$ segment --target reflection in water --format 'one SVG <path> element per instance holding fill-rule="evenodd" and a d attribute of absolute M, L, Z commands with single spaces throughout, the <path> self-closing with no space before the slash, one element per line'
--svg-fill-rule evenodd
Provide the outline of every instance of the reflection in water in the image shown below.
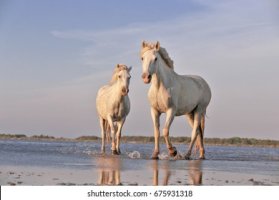
<path fill-rule="evenodd" d="M 171 173 L 169 169 L 169 161 L 162 161 L 161 165 L 160 166 L 160 171 L 163 172 L 164 176 L 163 183 L 161 184 L 165 185 L 168 185 L 169 180 Z M 159 176 L 159 171 L 158 162 L 157 160 L 153 160 L 152 166 L 153 168 L 153 185 L 156 186 L 159 184 L 159 180 L 158 182 Z"/>
<path fill-rule="evenodd" d="M 179 161 L 159 160 L 150 160 L 152 167 L 150 172 L 150 168 L 146 167 L 146 173 L 142 174 L 143 171 L 139 170 L 134 171 L 136 177 L 136 173 L 140 172 L 140 180 L 132 180 L 137 182 L 140 181 L 144 181 L 140 184 L 152 184 L 148 181 L 150 177 L 148 174 L 152 176 L 153 184 L 154 186 L 161 185 L 175 185 L 179 184 L 192 185 L 202 185 L 202 160 Z M 98 185 L 122 185 L 121 180 L 121 167 L 122 163 L 129 162 L 133 162 L 133 160 L 128 159 L 124 159 L 118 156 L 107 156 L 96 158 L 97 162 L 98 174 Z M 172 176 L 172 182 L 169 180 Z M 185 180 L 181 180 L 184 176 Z M 131 180 L 128 180 L 129 183 Z"/>
<path fill-rule="evenodd" d="M 202 170 L 201 172 L 202 165 L 202 161 L 200 160 L 192 160 L 188 162 L 188 166 L 189 180 L 189 184 L 192 185 L 201 185 L 202 183 Z"/>
<path fill-rule="evenodd" d="M 170 161 L 166 160 L 163 161 L 153 160 L 152 166 L 153 168 L 153 185 L 157 186 L 157 185 L 161 184 L 159 182 L 159 171 L 162 172 L 163 176 L 162 186 L 163 185 L 167 185 L 169 184 L 169 180 L 171 176 L 171 172 L 170 169 L 173 170 L 170 165 Z M 190 160 L 192 161 L 187 161 L 187 166 L 186 170 L 188 170 L 188 178 L 189 178 L 186 184 L 193 185 L 201 185 L 202 183 L 202 170 L 201 172 L 202 165 L 202 161 L 200 160 Z"/>
<path fill-rule="evenodd" d="M 120 179 L 120 175 L 121 161 L 119 157 L 99 157 L 98 159 L 97 157 L 98 175 L 99 173 L 98 184 L 101 185 L 121 185 Z"/>

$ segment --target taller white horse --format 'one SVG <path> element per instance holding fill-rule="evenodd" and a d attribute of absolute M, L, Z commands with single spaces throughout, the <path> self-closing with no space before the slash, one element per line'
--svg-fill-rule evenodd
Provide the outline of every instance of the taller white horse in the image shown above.
<path fill-rule="evenodd" d="M 170 155 L 174 157 L 177 153 L 176 149 L 172 144 L 169 137 L 169 130 L 175 116 L 185 115 L 187 118 L 192 128 L 191 140 L 185 159 L 190 159 L 192 148 L 197 138 L 197 145 L 200 150 L 200 159 L 205 159 L 204 152 L 203 137 L 205 125 L 205 118 L 206 110 L 211 98 L 211 93 L 209 85 L 207 84 L 205 80 L 198 76 L 182 75 L 178 75 L 174 70 L 173 62 L 168 55 L 167 51 L 160 46 L 159 42 L 155 43 L 156 44 L 150 43 L 142 42 L 141 55 L 143 72 L 142 77 L 143 81 L 147 84 L 151 82 L 151 85 L 148 94 L 149 101 L 151 106 L 151 112 L 154 128 L 155 147 L 152 156 L 153 159 L 158 159 L 159 149 L 159 140 L 160 134 L 159 125 L 159 118 L 162 113 L 166 113 L 166 119 L 163 131 L 163 135 Z"/>
<path fill-rule="evenodd" d="M 120 154 L 120 141 L 122 128 L 126 118 L 129 113 L 130 109 L 130 101 L 128 96 L 130 79 L 131 78 L 130 73 L 132 67 L 128 67 L 119 63 L 115 68 L 113 74 L 112 78 L 109 84 L 104 86 L 100 88 L 97 94 L 96 103 L 97 111 L 99 115 L 100 124 L 102 135 L 102 145 L 101 149 L 104 154 L 105 152 L 105 138 L 110 138 L 112 133 L 112 147 L 111 145 L 112 154 Z M 115 136 L 117 136 L 116 139 L 116 145 L 115 142 Z"/>

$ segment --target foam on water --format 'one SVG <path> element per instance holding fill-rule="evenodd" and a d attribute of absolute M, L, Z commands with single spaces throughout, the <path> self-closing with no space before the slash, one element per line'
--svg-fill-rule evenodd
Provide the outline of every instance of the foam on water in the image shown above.
<path fill-rule="evenodd" d="M 184 156 L 181 152 L 177 152 L 177 155 L 172 159 L 177 160 L 184 160 Z"/>
<path fill-rule="evenodd" d="M 163 160 L 184 160 L 184 157 L 182 153 L 181 152 L 177 152 L 177 155 L 174 157 L 169 156 L 167 152 L 163 152 L 157 156 L 160 158 L 158 159 Z"/>
<path fill-rule="evenodd" d="M 158 155 L 158 156 L 160 160 L 168 160 L 169 158 L 169 157 L 168 153 L 164 152 L 163 152 Z"/>
<path fill-rule="evenodd" d="M 100 155 L 101 153 L 96 150 L 84 150 L 82 153 L 89 155 Z"/>
<path fill-rule="evenodd" d="M 141 158 L 141 154 L 137 151 L 132 151 L 134 152 L 128 152 L 127 154 L 129 158 L 133 159 L 137 159 Z"/>

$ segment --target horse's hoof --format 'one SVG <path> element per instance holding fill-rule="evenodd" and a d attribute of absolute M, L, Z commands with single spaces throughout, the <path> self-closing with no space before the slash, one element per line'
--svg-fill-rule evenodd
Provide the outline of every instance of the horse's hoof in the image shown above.
<path fill-rule="evenodd" d="M 159 152 L 153 152 L 153 155 L 152 153 L 151 159 L 156 160 L 158 160 L 159 159 L 158 154 L 159 156 Z"/>
<path fill-rule="evenodd" d="M 169 150 L 169 154 L 171 157 L 175 157 L 177 155 L 177 151 L 175 147 L 172 147 L 167 150 Z"/>
<path fill-rule="evenodd" d="M 120 149 L 117 150 L 118 155 L 122 154 L 121 153 Z"/>
<path fill-rule="evenodd" d="M 205 160 L 205 156 L 201 156 L 200 155 L 199 160 Z"/>
<path fill-rule="evenodd" d="M 120 154 L 116 151 L 118 150 L 112 150 L 112 155 L 118 155 Z"/>
<path fill-rule="evenodd" d="M 186 159 L 184 160 L 190 160 L 190 155 L 188 154 L 186 154 L 184 158 Z"/>

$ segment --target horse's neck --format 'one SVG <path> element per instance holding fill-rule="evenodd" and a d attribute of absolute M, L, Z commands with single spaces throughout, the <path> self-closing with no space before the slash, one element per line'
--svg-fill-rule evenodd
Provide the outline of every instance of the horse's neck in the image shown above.
<path fill-rule="evenodd" d="M 160 58 L 159 60 L 158 58 L 158 62 L 156 67 L 156 71 L 153 75 L 152 80 L 152 84 L 157 88 L 164 86 L 162 87 L 168 88 L 172 86 L 173 84 L 173 77 L 176 76 L 176 73 L 166 65 L 164 61 Z"/>

